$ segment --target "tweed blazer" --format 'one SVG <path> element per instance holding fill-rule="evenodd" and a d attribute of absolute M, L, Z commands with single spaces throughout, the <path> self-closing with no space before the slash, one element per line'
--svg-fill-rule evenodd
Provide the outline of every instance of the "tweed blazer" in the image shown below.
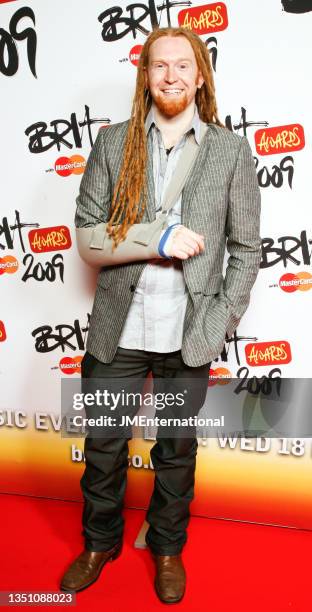
<path fill-rule="evenodd" d="M 260 194 L 254 162 L 248 141 L 225 128 L 208 123 L 208 129 L 200 145 L 200 149 L 187 182 L 182 192 L 181 221 L 183 225 L 204 236 L 205 250 L 200 254 L 182 261 L 184 277 L 188 294 L 181 351 L 183 360 L 189 366 L 200 366 L 213 360 L 221 353 L 227 335 L 231 337 L 250 301 L 250 293 L 259 269 L 261 255 L 260 222 Z M 136 286 L 148 260 L 129 262 L 102 268 L 99 272 L 86 349 L 102 362 L 109 363 L 113 360 Z M 111 200 L 121 166 L 128 120 L 100 130 L 89 157 L 81 183 L 75 219 L 76 227 L 89 227 L 108 221 Z M 156 217 L 152 160 L 152 140 L 148 136 L 147 203 L 141 223 L 151 223 Z M 225 276 L 221 275 L 226 247 L 229 254 Z"/>

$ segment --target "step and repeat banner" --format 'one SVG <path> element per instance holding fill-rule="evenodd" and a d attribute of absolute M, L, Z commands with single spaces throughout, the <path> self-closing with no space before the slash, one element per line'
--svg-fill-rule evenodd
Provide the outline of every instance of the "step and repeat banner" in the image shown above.
<path fill-rule="evenodd" d="M 91 0 L 87 3 L 67 0 L 0 1 L 0 73 L 1 95 L 0 133 L 1 169 L 0 257 L 0 456 L 1 462 L 0 491 L 80 500 L 79 480 L 83 470 L 83 439 L 61 437 L 61 379 L 80 378 L 80 362 L 84 354 L 97 273 L 81 261 L 76 250 L 74 226 L 75 201 L 90 149 L 100 128 L 128 119 L 134 88 L 138 58 L 146 37 L 156 26 L 179 25 L 197 32 L 210 50 L 220 118 L 232 132 L 247 136 L 252 149 L 262 196 L 262 264 L 251 298 L 251 304 L 236 332 L 226 343 L 221 355 L 212 364 L 210 387 L 225 384 L 231 376 L 247 387 L 252 382 L 255 395 L 273 378 L 310 378 L 312 335 L 310 320 L 312 288 L 312 235 L 310 189 L 311 163 L 311 122 L 309 81 L 311 50 L 312 1 L 238 0 L 205 4 L 201 1 L 149 0 Z M 310 438 L 222 437 L 199 440 L 195 499 L 192 508 L 194 514 L 300 527 L 312 528 L 312 444 Z M 142 439 L 131 441 L 127 505 L 146 508 L 153 483 L 153 471 L 149 456 L 152 440 Z"/>

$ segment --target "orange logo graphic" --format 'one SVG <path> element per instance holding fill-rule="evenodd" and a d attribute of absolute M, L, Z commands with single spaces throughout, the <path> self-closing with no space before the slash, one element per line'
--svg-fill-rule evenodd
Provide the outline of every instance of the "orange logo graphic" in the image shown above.
<path fill-rule="evenodd" d="M 13 256 L 8 255 L 1 258 L 0 256 L 0 275 L 6 273 L 11 274 L 15 273 L 18 269 L 18 263 L 17 259 Z"/>
<path fill-rule="evenodd" d="M 292 358 L 290 344 L 286 341 L 270 341 L 272 342 L 252 343 L 247 344 L 245 348 L 245 352 L 247 364 L 251 366 L 257 366 L 281 364 L 286 364 L 290 362 Z"/>
<path fill-rule="evenodd" d="M 129 55 L 129 59 L 133 65 L 138 66 L 139 61 L 141 52 L 143 47 L 142 45 L 135 45 L 130 51 Z"/>
<path fill-rule="evenodd" d="M 60 360 L 59 365 L 60 370 L 65 374 L 70 375 L 81 372 L 81 366 L 82 356 L 77 356 L 73 358 L 69 357 L 64 357 Z"/>
<path fill-rule="evenodd" d="M 279 287 L 284 291 L 290 293 L 297 291 L 297 290 L 302 291 L 307 291 L 312 288 L 312 275 L 308 272 L 303 271 L 296 274 L 291 273 L 287 273 L 282 276 L 279 281 Z"/>
<path fill-rule="evenodd" d="M 86 165 L 86 161 L 84 157 L 80 155 L 74 155 L 70 157 L 61 157 L 56 160 L 55 165 L 55 170 L 57 174 L 64 177 L 72 174 L 79 175 L 83 173 Z"/>
<path fill-rule="evenodd" d="M 305 139 L 303 127 L 298 124 L 294 124 L 290 125 L 282 126 L 256 130 L 255 137 L 256 150 L 259 155 L 268 155 L 300 150 L 305 147 Z"/>
<path fill-rule="evenodd" d="M 226 5 L 221 2 L 191 8 L 182 10 L 178 15 L 178 22 L 180 26 L 190 30 L 200 35 L 208 33 L 221 31 L 227 28 L 228 24 L 228 19 Z"/>
<path fill-rule="evenodd" d="M 6 337 L 6 332 L 5 327 L 3 321 L 0 320 L 0 342 L 5 341 L 7 336 Z"/>
<path fill-rule="evenodd" d="M 217 384 L 222 385 L 228 384 L 232 376 L 230 371 L 226 368 L 220 367 L 215 369 L 211 368 L 210 368 L 208 384 L 208 386 L 213 386 Z"/>
<path fill-rule="evenodd" d="M 38 253 L 50 251 L 55 251 L 69 249 L 72 243 L 69 229 L 65 226 L 54 226 L 56 227 L 42 228 L 30 231 L 28 235 L 30 245 L 31 249 L 34 253 Z"/>

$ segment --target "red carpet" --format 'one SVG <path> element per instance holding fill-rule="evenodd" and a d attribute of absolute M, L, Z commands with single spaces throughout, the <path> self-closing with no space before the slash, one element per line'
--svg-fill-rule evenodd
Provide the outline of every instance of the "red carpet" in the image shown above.
<path fill-rule="evenodd" d="M 183 554 L 188 576 L 187 591 L 183 601 L 170 607 L 158 601 L 153 589 L 153 564 L 148 551 L 133 549 L 133 543 L 144 518 L 144 511 L 127 510 L 125 540 L 122 556 L 105 567 L 98 581 L 88 589 L 78 594 L 76 607 L 62 608 L 83 611 L 135 612 L 174 609 L 181 611 L 226 612 L 232 611 L 247 612 L 304 612 L 311 609 L 311 577 L 310 566 L 312 533 L 308 532 L 214 520 L 192 518 L 189 528 L 189 539 Z M 1 548 L 0 575 L 0 591 L 58 591 L 58 584 L 63 571 L 81 549 L 82 545 L 80 520 L 82 505 L 75 503 L 0 494 Z M 40 606 L 40 609 L 54 610 L 56 606 Z"/>

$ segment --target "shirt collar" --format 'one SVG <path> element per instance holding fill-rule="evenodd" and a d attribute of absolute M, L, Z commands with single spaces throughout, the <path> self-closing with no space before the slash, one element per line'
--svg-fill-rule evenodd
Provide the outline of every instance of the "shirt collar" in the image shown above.
<path fill-rule="evenodd" d="M 195 139 L 198 145 L 200 144 L 200 119 L 197 107 L 195 103 L 195 110 L 192 121 L 189 128 L 186 130 L 185 134 L 192 130 L 193 130 Z M 145 131 L 147 136 L 149 131 L 152 126 L 157 126 L 156 124 L 154 110 L 152 105 L 150 110 L 146 118 L 145 123 Z"/>

